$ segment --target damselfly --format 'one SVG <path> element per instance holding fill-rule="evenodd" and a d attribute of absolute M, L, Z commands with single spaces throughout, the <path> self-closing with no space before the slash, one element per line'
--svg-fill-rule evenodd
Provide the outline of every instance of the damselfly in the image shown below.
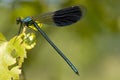
<path fill-rule="evenodd" d="M 44 14 L 37 17 L 27 17 L 23 19 L 20 18 L 20 17 L 16 19 L 17 24 L 20 24 L 19 34 L 23 29 L 23 27 L 27 26 L 28 27 L 32 25 L 34 26 L 34 28 L 38 30 L 41 34 L 48 42 L 57 52 L 67 63 L 75 73 L 79 75 L 79 73 L 75 66 L 70 62 L 70 61 L 63 53 L 50 39 L 46 34 L 40 27 L 37 22 L 45 24 L 51 24 L 49 25 L 53 24 L 59 27 L 62 27 L 70 25 L 77 22 L 78 21 L 79 21 L 84 14 L 84 7 L 82 6 L 74 6 L 66 8 L 65 8 L 57 11 Z"/>

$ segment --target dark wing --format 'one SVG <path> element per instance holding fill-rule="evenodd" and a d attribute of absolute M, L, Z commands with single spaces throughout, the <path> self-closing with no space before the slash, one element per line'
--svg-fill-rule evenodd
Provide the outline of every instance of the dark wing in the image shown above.
<path fill-rule="evenodd" d="M 37 17 L 36 20 L 42 23 L 46 24 L 50 24 L 51 26 L 51 24 L 56 25 L 62 27 L 60 26 L 65 26 L 70 25 L 77 22 L 77 21 L 81 19 L 81 18 L 84 14 L 85 10 L 83 9 L 86 9 L 82 6 L 74 6 L 66 8 L 53 12 L 49 13 L 47 13 Z"/>

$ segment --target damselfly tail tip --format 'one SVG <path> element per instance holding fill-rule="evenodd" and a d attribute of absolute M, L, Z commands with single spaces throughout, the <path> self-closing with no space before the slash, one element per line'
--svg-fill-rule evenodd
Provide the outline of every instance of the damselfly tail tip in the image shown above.
<path fill-rule="evenodd" d="M 79 72 L 77 72 L 79 71 L 75 72 L 78 76 L 80 76 Z"/>

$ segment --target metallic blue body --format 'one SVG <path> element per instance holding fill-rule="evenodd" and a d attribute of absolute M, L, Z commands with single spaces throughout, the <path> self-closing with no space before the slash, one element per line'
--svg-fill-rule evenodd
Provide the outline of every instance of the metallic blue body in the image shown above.
<path fill-rule="evenodd" d="M 27 17 L 21 20 L 23 23 L 27 23 L 32 21 L 32 18 L 31 17 Z"/>

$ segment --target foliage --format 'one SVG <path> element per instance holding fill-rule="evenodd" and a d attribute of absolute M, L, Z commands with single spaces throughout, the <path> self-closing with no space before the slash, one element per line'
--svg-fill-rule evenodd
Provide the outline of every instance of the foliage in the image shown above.
<path fill-rule="evenodd" d="M 19 76 L 21 73 L 21 68 L 24 61 L 24 58 L 27 58 L 26 49 L 32 49 L 36 43 L 35 42 L 35 35 L 33 33 L 29 33 L 27 34 L 23 33 L 18 36 L 16 36 L 11 39 L 9 40 L 11 41 L 7 41 L 4 36 L 0 33 L 0 80 L 17 80 L 15 79 L 19 80 Z"/>

